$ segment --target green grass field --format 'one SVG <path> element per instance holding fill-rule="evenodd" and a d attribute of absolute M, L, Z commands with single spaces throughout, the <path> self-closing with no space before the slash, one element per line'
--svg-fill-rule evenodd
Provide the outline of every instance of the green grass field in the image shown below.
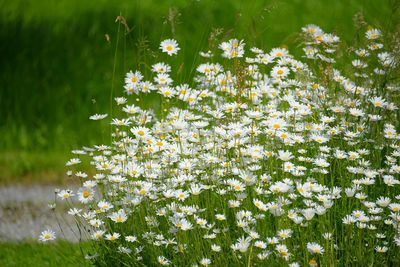
<path fill-rule="evenodd" d="M 0 243 L 0 266 L 5 267 L 25 267 L 29 266 L 34 267 L 38 266 L 42 267 L 56 267 L 61 266 L 65 267 L 82 266 L 88 266 L 84 260 L 79 245 L 65 242 L 59 242 L 55 244 L 38 244 L 34 242 L 26 242 L 24 243 Z"/>
<path fill-rule="evenodd" d="M 190 77 L 190 67 L 194 64 L 192 55 L 207 49 L 208 38 L 214 29 L 223 29 L 222 39 L 233 37 L 245 38 L 250 45 L 257 45 L 266 49 L 294 43 L 296 33 L 305 24 L 316 23 L 326 30 L 338 32 L 347 43 L 355 38 L 354 15 L 363 15 L 366 23 L 388 29 L 391 15 L 391 0 L 373 1 L 361 0 L 321 1 L 317 0 L 233 1 L 133 1 L 107 1 L 85 2 L 75 0 L 69 1 L 36 1 L 19 0 L 0 2 L 0 32 L 2 59 L 0 65 L 0 135 L 3 139 L 0 143 L 0 182 L 39 180 L 51 180 L 63 173 L 63 163 L 69 151 L 82 145 L 103 142 L 108 133 L 99 134 L 100 125 L 86 119 L 94 113 L 105 113 L 110 111 L 110 93 L 113 88 L 113 95 L 122 95 L 123 74 L 130 69 L 146 69 L 144 62 L 155 62 L 163 58 L 153 58 L 152 51 L 158 50 L 159 40 L 170 37 L 176 38 L 185 52 L 180 55 L 174 64 L 183 68 L 178 81 L 188 81 Z M 119 13 L 125 17 L 129 28 L 128 34 L 124 26 L 114 22 Z M 146 99 L 152 105 L 157 107 L 157 101 Z"/>

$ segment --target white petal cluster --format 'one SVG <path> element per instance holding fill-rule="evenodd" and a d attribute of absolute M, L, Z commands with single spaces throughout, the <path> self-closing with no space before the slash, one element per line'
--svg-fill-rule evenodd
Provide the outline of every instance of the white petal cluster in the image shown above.
<path fill-rule="evenodd" d="M 384 51 L 379 30 L 368 30 L 365 45 L 356 49 L 353 59 L 348 62 L 348 74 L 335 68 L 340 40 L 336 35 L 323 32 L 317 25 L 303 27 L 305 62 L 295 59 L 286 48 L 275 48 L 268 52 L 255 47 L 246 52 L 244 41 L 235 39 L 220 44 L 224 65 L 215 60 L 198 65 L 193 82 L 178 84 L 175 80 L 169 64 L 161 62 L 152 65 L 150 77 L 146 77 L 139 71 L 126 73 L 124 90 L 127 96 L 115 99 L 122 115 L 111 119 L 113 127 L 112 143 L 75 150 L 74 157 L 67 162 L 69 173 L 78 178 L 83 186 L 74 193 L 70 190 L 59 191 L 58 197 L 63 200 L 76 199 L 68 213 L 76 218 L 86 236 L 112 260 L 126 265 L 169 266 L 246 266 L 250 263 L 256 266 L 298 266 L 307 258 L 309 266 L 329 266 L 340 258 L 352 258 L 356 244 L 363 244 L 362 254 L 389 253 L 396 254 L 396 246 L 400 246 L 400 150 L 399 85 L 388 80 L 380 83 L 386 77 L 378 73 L 392 74 L 397 65 L 391 51 Z M 131 93 L 141 96 L 159 94 L 161 109 L 157 111 L 147 109 L 145 103 L 130 98 Z M 177 41 L 170 39 L 162 42 L 159 49 L 171 56 L 179 51 Z M 91 172 L 79 171 L 79 163 L 85 162 L 85 155 L 93 168 Z M 39 238 L 44 241 L 54 239 L 54 232 L 46 231 Z M 202 53 L 204 61 L 212 57 L 212 52 Z M 95 115 L 90 119 L 101 119 L 104 115 Z"/>

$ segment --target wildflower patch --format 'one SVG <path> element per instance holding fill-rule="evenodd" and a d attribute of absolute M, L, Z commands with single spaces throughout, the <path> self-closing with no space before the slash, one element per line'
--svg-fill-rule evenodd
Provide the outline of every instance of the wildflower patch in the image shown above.
<path fill-rule="evenodd" d="M 316 25 L 307 25 L 302 30 L 303 58 L 297 59 L 285 48 L 275 48 L 268 52 L 255 47 L 248 49 L 244 40 L 232 39 L 221 43 L 215 51 L 201 52 L 204 62 L 195 68 L 196 74 L 190 84 L 179 84 L 174 81 L 171 67 L 165 61 L 151 65 L 151 74 L 147 77 L 138 70 L 126 73 L 124 95 L 115 99 L 123 115 L 109 119 L 114 128 L 112 143 L 74 150 L 74 156 L 67 163 L 68 173 L 81 180 L 81 188 L 75 192 L 66 188 L 58 193 L 59 201 L 75 200 L 67 214 L 74 217 L 81 230 L 80 234 L 91 241 L 93 247 L 86 258 L 97 266 L 327 266 L 370 265 L 377 261 L 390 265 L 399 260 L 400 232 L 400 174 L 399 111 L 398 54 L 385 45 L 382 33 L 377 29 L 368 29 L 360 45 L 349 52 L 349 67 L 337 66 L 337 57 L 343 52 L 338 35 L 324 32 Z M 159 94 L 162 99 L 161 115 L 143 108 L 142 103 L 134 101 L 134 95 L 144 95 L 152 92 Z M 177 40 L 168 39 L 160 43 L 160 51 L 174 58 L 181 49 Z M 95 172 L 89 175 L 79 170 L 79 163 L 89 161 Z M 50 229 L 42 233 L 40 240 L 45 242 L 55 240 L 55 233 Z M 90 120 L 109 120 L 108 114 L 94 114 Z"/>

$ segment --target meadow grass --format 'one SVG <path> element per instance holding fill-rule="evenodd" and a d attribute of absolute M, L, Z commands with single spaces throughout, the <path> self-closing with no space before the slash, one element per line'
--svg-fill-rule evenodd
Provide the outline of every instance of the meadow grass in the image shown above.
<path fill-rule="evenodd" d="M 66 267 L 89 266 L 83 258 L 80 247 L 85 245 L 83 244 L 73 244 L 61 241 L 51 245 L 42 244 L 35 242 L 11 243 L 0 243 L 0 266 L 5 267 L 29 267 L 27 266 L 54 267 L 64 266 Z"/>
<path fill-rule="evenodd" d="M 353 17 L 357 13 L 363 14 L 367 22 L 375 26 L 390 27 L 391 1 L 367 1 L 363 0 L 341 1 L 296 0 L 264 1 L 160 1 L 109 1 L 83 2 L 75 0 L 51 1 L 47 0 L 33 3 L 25 0 L 0 2 L 0 32 L 2 59 L 0 66 L 0 83 L 2 87 L 0 94 L 0 131 L 2 138 L 0 150 L 4 158 L 13 159 L 12 164 L 3 160 L 0 168 L 6 171 L 0 175 L 0 181 L 17 178 L 26 173 L 36 173 L 35 180 L 50 172 L 63 173 L 62 165 L 54 164 L 59 155 L 65 154 L 71 149 L 86 144 L 102 143 L 109 132 L 100 133 L 101 126 L 85 121 L 91 114 L 109 111 L 109 92 L 113 86 L 116 93 L 122 90 L 123 73 L 140 65 L 145 66 L 145 62 L 152 58 L 152 51 L 157 50 L 156 44 L 163 38 L 172 36 L 178 40 L 185 51 L 180 57 L 181 71 L 177 81 L 189 81 L 193 74 L 190 70 L 197 60 L 191 56 L 208 44 L 209 33 L 216 29 L 222 29 L 224 37 L 245 38 L 250 45 L 257 45 L 266 49 L 283 45 L 291 46 L 297 37 L 292 34 L 305 24 L 315 23 L 327 30 L 340 32 L 345 43 L 356 39 Z M 123 28 L 118 36 L 118 26 L 113 23 L 118 14 L 125 16 L 130 34 L 125 34 Z M 145 98 L 152 106 L 157 106 L 159 99 Z M 49 163 L 35 158 L 39 154 L 39 158 L 49 157 Z M 121 40 L 116 48 L 117 39 Z"/>

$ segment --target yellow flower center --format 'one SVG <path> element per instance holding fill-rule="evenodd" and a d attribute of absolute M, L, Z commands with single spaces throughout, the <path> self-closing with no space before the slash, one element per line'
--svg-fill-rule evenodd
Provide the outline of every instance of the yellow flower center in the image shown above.
<path fill-rule="evenodd" d="M 285 257 L 289 254 L 285 251 L 282 251 L 280 252 L 281 256 Z"/>
<path fill-rule="evenodd" d="M 317 264 L 316 260 L 315 259 L 311 259 L 309 262 L 310 265 L 314 265 Z"/>
<path fill-rule="evenodd" d="M 281 127 L 281 125 L 277 123 L 275 123 L 274 125 L 273 123 L 273 128 L 276 129 L 280 129 Z"/>
<path fill-rule="evenodd" d="M 163 142 L 161 141 L 157 141 L 156 144 L 158 147 L 162 147 L 163 146 Z"/>
<path fill-rule="evenodd" d="M 90 196 L 90 192 L 88 191 L 83 191 L 82 195 L 84 198 L 88 198 Z"/>
<path fill-rule="evenodd" d="M 142 188 L 139 192 L 140 195 L 142 195 L 146 194 L 147 190 L 143 189 Z"/>

